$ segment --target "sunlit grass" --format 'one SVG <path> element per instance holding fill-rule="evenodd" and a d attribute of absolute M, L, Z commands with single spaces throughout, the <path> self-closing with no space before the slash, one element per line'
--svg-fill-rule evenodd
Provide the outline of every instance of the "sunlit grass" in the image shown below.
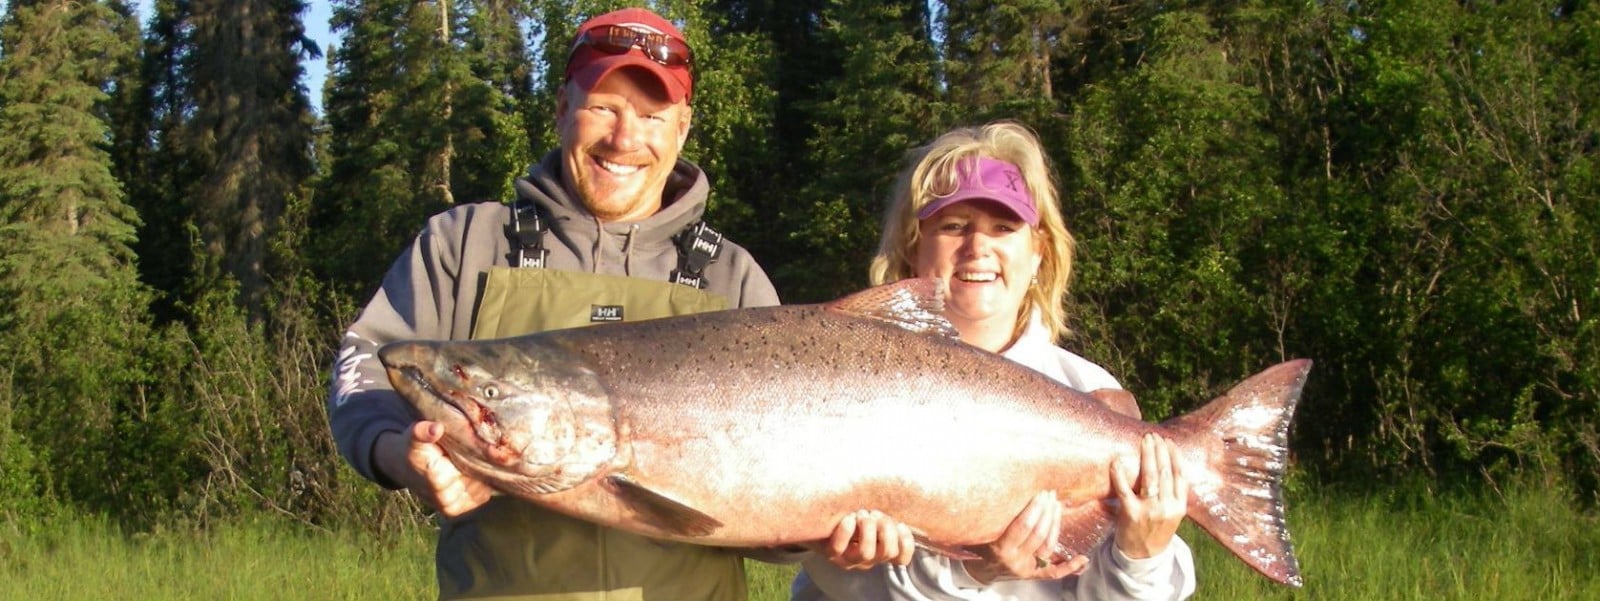
<path fill-rule="evenodd" d="M 1371 497 L 1311 496 L 1289 507 L 1290 525 L 1306 584 L 1299 590 L 1278 586 L 1257 575 L 1202 532 L 1187 525 L 1182 534 L 1196 550 L 1200 584 L 1195 599 L 1275 599 L 1498 600 L 1600 599 L 1600 536 L 1596 516 L 1579 512 L 1557 491 L 1529 487 L 1504 493 L 1434 499 L 1418 495 L 1383 498 Z"/>
<path fill-rule="evenodd" d="M 1451 496 L 1439 499 L 1417 494 L 1385 497 L 1302 494 L 1290 498 L 1289 517 L 1305 580 L 1304 588 L 1292 589 L 1272 583 L 1249 569 L 1200 531 L 1186 526 L 1182 534 L 1196 551 L 1200 584 L 1195 599 L 1462 600 L 1600 599 L 1600 519 L 1575 509 L 1559 491 L 1525 486 L 1499 495 Z M 121 599 L 137 600 L 434 599 L 432 534 L 423 530 L 389 538 L 362 533 L 313 531 L 272 520 L 226 525 L 202 533 L 175 530 L 128 536 L 100 520 L 76 518 L 41 524 L 0 523 L 0 598 L 40 600 Z M 751 598 L 756 601 L 785 600 L 795 566 L 749 562 Z"/>
<path fill-rule="evenodd" d="M 0 524 L 0 598 L 51 601 L 103 599 L 132 600 L 211 600 L 352 599 L 420 600 L 436 598 L 432 570 L 432 544 L 425 532 L 396 538 L 308 531 L 280 522 L 233 524 L 206 532 L 171 531 L 125 536 L 101 519 L 61 519 L 43 525 Z"/>
<path fill-rule="evenodd" d="M 754 601 L 780 601 L 788 599 L 789 587 L 798 568 L 798 564 L 780 565 L 767 564 L 747 559 L 746 563 L 748 576 L 750 599 Z"/>
<path fill-rule="evenodd" d="M 1305 582 L 1299 590 L 1276 584 L 1251 570 L 1203 532 L 1186 524 L 1180 534 L 1195 550 L 1199 585 L 1194 600 L 1274 599 L 1463 601 L 1484 599 L 1540 601 L 1562 599 L 1600 599 L 1600 518 L 1577 511 L 1558 491 L 1529 487 L 1498 494 L 1433 499 L 1420 495 L 1386 498 L 1309 494 L 1290 499 L 1290 526 Z M 785 599 L 794 567 L 751 564 L 752 600 L 773 601 Z"/>

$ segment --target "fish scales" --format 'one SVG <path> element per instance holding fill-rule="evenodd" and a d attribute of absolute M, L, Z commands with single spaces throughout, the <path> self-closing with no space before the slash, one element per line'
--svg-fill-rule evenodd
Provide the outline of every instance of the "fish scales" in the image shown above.
<path fill-rule="evenodd" d="M 1067 502 L 1096 502 L 1109 492 L 1109 480 L 1097 478 L 1098 489 L 1073 476 L 1105 475 L 1066 467 L 1107 461 L 1112 454 L 1133 453 L 1139 436 L 1152 426 L 1108 411 L 1051 380 L 1019 364 L 995 361 L 978 349 L 947 339 L 926 346 L 896 343 L 906 332 L 894 326 L 804 306 L 631 324 L 624 336 L 614 328 L 570 330 L 553 343 L 575 354 L 605 382 L 620 421 L 634 425 L 632 470 L 639 485 L 672 490 L 691 506 L 729 498 L 767 508 L 769 514 L 747 517 L 712 534 L 746 541 L 778 525 L 772 521 L 811 523 L 806 538 L 822 538 L 841 515 L 863 507 L 879 509 L 911 523 L 942 543 L 969 544 L 992 541 L 1037 491 L 1056 488 Z M 991 503 L 992 515 L 977 523 L 952 524 L 942 515 L 921 514 L 974 503 Z M 976 481 L 950 479 L 951 469 L 992 476 Z"/>
<path fill-rule="evenodd" d="M 1185 475 L 1193 482 L 1190 516 L 1243 560 L 1277 581 L 1298 584 L 1299 574 L 1282 521 L 1281 484 L 1287 428 L 1309 361 L 1272 368 L 1197 412 L 1157 425 L 1123 416 L 1029 368 L 957 341 L 937 312 L 942 290 L 936 280 L 913 280 L 871 290 L 827 304 L 747 309 L 549 332 L 492 341 L 394 343 L 380 352 L 397 388 L 425 417 L 446 424 L 445 449 L 460 465 L 504 491 L 581 518 L 655 537 L 716 545 L 761 546 L 825 539 L 844 514 L 874 508 L 909 524 L 928 547 L 949 552 L 994 541 L 1037 491 L 1054 489 L 1065 507 L 1060 545 L 1064 556 L 1087 552 L 1109 530 L 1111 489 L 1107 468 L 1115 457 L 1137 455 L 1140 436 L 1155 430 L 1179 443 Z"/>

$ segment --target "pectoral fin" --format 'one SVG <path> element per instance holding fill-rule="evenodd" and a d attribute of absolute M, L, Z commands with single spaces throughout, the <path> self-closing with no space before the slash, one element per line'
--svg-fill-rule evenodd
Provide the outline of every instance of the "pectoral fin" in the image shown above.
<path fill-rule="evenodd" d="M 1061 532 L 1058 538 L 1057 553 L 1059 560 L 1067 560 L 1090 553 L 1111 531 L 1113 523 L 1110 507 L 1104 501 L 1097 500 L 1083 503 L 1063 505 Z"/>
<path fill-rule="evenodd" d="M 709 535 L 724 524 L 712 517 L 638 484 L 622 474 L 613 474 L 607 477 L 607 483 L 625 505 L 636 512 L 642 520 L 665 531 L 684 536 L 701 537 Z"/>

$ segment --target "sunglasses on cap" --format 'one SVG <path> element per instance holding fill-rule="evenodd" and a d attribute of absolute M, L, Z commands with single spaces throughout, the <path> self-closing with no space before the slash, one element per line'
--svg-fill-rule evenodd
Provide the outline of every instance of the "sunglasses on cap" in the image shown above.
<path fill-rule="evenodd" d="M 668 67 L 687 67 L 692 64 L 690 47 L 684 41 L 664 34 L 650 33 L 616 25 L 596 27 L 584 32 L 575 42 L 574 50 L 581 46 L 588 46 L 609 54 L 620 55 L 637 48 L 654 61 Z"/>

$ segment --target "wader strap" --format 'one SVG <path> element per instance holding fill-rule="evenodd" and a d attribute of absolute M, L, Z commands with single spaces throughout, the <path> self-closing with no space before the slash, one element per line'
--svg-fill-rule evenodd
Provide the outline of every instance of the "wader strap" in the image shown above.
<path fill-rule="evenodd" d="M 513 205 L 511 222 L 505 228 L 512 247 L 508 258 L 513 266 L 524 268 L 544 268 L 549 251 L 543 247 L 544 234 L 548 231 L 548 225 L 542 217 L 536 203 L 520 201 Z"/>
<path fill-rule="evenodd" d="M 670 274 L 669 281 L 701 289 L 705 289 L 706 283 L 702 275 L 703 270 L 719 257 L 722 246 L 723 236 L 701 221 L 685 229 L 674 238 L 679 252 L 679 268 Z"/>
<path fill-rule="evenodd" d="M 707 286 L 702 272 L 721 255 L 723 236 L 701 220 L 686 228 L 673 238 L 679 255 L 678 269 L 671 272 L 667 281 L 703 290 Z M 545 268 L 549 251 L 542 244 L 549 226 L 537 205 L 531 201 L 520 200 L 513 205 L 511 222 L 504 228 L 512 246 L 508 258 L 511 265 L 520 268 Z"/>

